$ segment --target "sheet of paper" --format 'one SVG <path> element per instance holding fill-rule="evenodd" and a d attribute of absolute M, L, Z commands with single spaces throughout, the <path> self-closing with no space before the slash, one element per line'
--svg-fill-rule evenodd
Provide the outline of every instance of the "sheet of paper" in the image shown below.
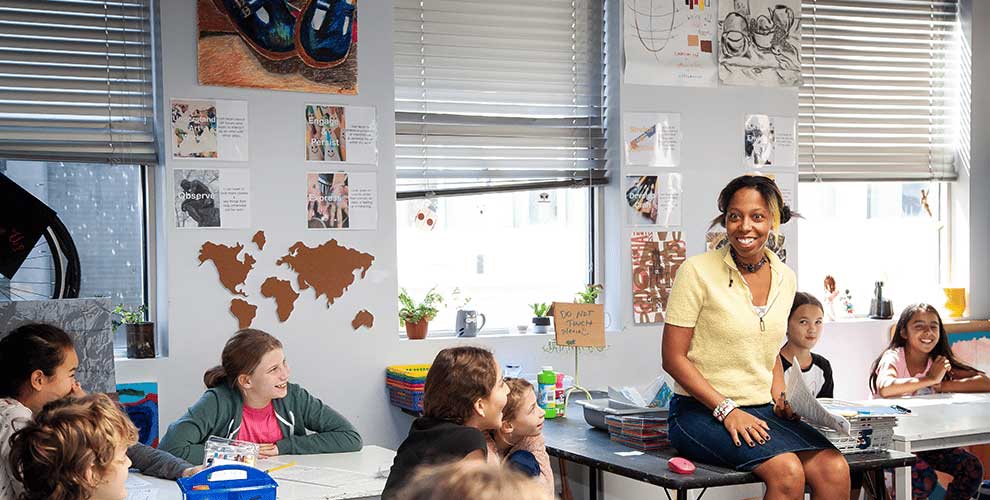
<path fill-rule="evenodd" d="M 129 488 L 127 489 L 128 495 L 126 498 L 128 500 L 156 500 L 158 495 L 158 490 L 151 488 L 141 488 L 135 489 Z"/>
<path fill-rule="evenodd" d="M 325 487 L 335 491 L 327 498 L 336 498 L 345 493 L 351 497 L 373 496 L 380 495 L 384 487 L 386 479 L 369 474 L 326 467 L 319 467 L 299 465 L 295 465 L 286 468 L 271 472 L 270 475 L 279 482 L 285 481 L 302 484 Z"/>
<path fill-rule="evenodd" d="M 850 435 L 850 422 L 841 416 L 830 413 L 814 396 L 803 380 L 800 370 L 791 370 L 786 381 L 787 389 L 787 399 L 793 410 L 809 423 L 817 426 L 830 428 L 846 436 Z M 796 357 L 792 361 L 792 366 L 801 366 Z"/>
<path fill-rule="evenodd" d="M 143 488 L 152 488 L 152 484 L 144 479 L 133 474 L 129 474 L 125 482 L 125 486 L 128 490 L 132 489 Z"/>

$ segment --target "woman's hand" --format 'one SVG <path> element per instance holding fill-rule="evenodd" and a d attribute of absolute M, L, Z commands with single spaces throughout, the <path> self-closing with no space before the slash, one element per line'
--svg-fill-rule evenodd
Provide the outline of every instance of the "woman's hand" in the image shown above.
<path fill-rule="evenodd" d="M 779 417 L 794 421 L 800 420 L 800 416 L 793 410 L 788 401 L 784 392 L 780 392 L 780 397 L 775 399 L 773 410 L 775 415 Z"/>
<path fill-rule="evenodd" d="M 769 427 L 767 423 L 761 419 L 757 418 L 750 414 L 739 408 L 735 408 L 723 419 L 723 424 L 737 447 L 741 445 L 741 441 L 745 441 L 748 446 L 754 447 L 756 442 L 763 444 L 770 439 L 769 432 Z"/>
<path fill-rule="evenodd" d="M 259 444 L 259 454 L 260 458 L 269 458 L 273 457 L 278 456 L 279 452 L 276 444 L 272 443 L 268 444 Z"/>

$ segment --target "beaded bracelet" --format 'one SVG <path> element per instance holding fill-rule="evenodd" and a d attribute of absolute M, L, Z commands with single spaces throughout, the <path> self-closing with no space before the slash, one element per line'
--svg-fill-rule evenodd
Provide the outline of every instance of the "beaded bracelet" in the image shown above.
<path fill-rule="evenodd" d="M 719 422 L 723 422 L 730 412 L 738 406 L 736 404 L 731 398 L 727 398 L 721 402 L 717 405 L 713 411 L 713 415 Z"/>

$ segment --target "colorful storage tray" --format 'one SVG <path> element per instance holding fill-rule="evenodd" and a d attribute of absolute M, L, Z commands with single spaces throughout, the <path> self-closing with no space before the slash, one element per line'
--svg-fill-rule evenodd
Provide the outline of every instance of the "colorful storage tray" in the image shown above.
<path fill-rule="evenodd" d="M 188 478 L 181 478 L 177 481 L 184 500 L 276 500 L 277 484 L 267 473 L 253 467 L 242 465 L 221 465 L 206 469 Z M 245 479 L 213 480 L 215 473 L 223 471 L 243 471 L 246 475 Z"/>
<path fill-rule="evenodd" d="M 386 387 L 388 391 L 390 403 L 395 406 L 414 412 L 423 412 L 422 402 L 426 376 L 430 367 L 429 363 L 416 365 L 397 365 L 386 367 Z"/>

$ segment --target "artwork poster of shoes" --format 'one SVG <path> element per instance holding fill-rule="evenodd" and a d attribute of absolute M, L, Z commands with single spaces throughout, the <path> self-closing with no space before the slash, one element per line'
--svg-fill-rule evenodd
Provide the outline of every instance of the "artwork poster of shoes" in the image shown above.
<path fill-rule="evenodd" d="M 357 76 L 357 0 L 197 0 L 198 22 L 198 78 L 201 85 L 263 88 L 267 89 L 356 95 L 358 91 Z"/>

